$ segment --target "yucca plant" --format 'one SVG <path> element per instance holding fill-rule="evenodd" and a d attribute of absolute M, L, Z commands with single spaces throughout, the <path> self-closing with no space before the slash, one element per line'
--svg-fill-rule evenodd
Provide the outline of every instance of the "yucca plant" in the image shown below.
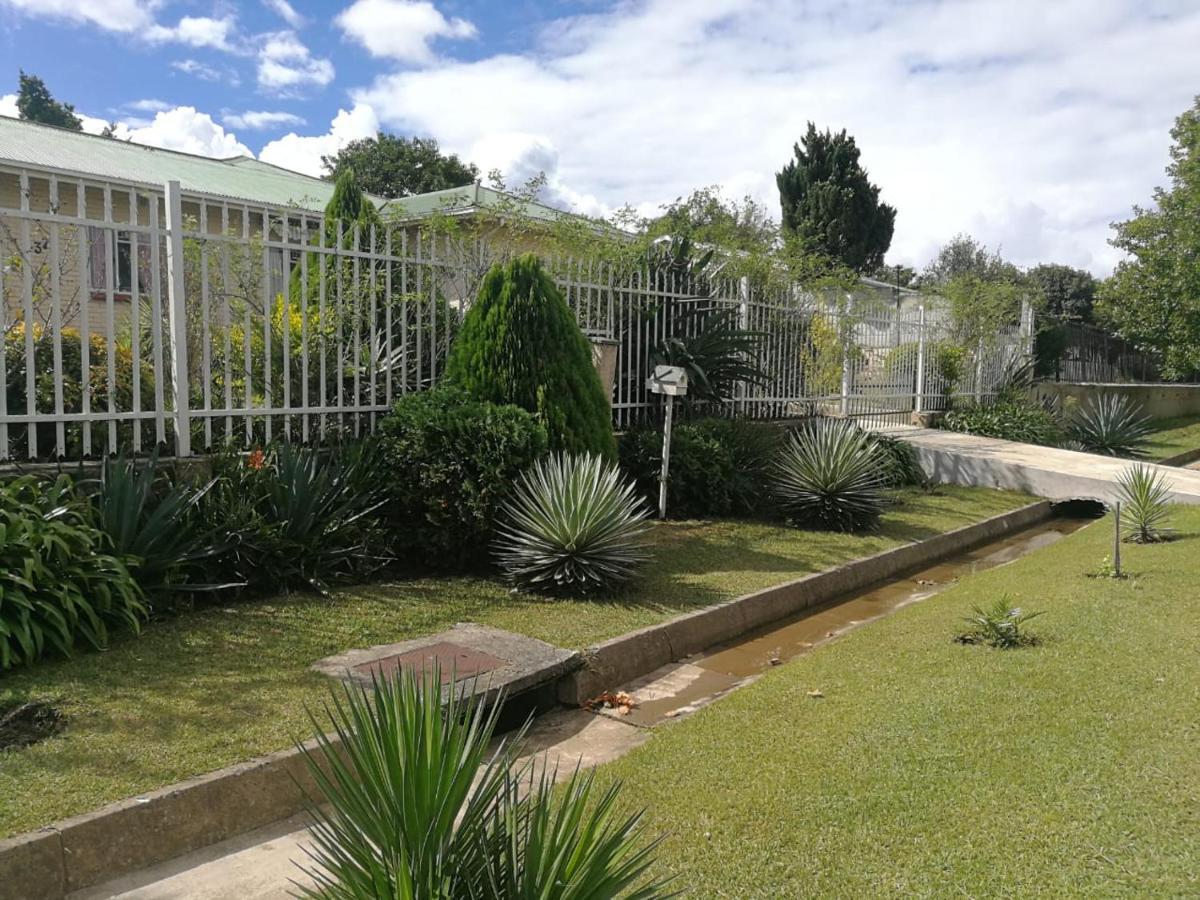
<path fill-rule="evenodd" d="M 543 898 L 547 900 L 599 900 L 618 896 L 643 900 L 666 896 L 663 883 L 648 877 L 657 842 L 646 842 L 642 813 L 622 814 L 617 807 L 619 784 L 599 791 L 591 774 L 574 773 L 560 789 L 551 791 L 555 773 L 530 762 L 518 763 L 522 735 L 491 750 L 500 705 L 485 706 L 471 683 L 443 694 L 441 673 L 436 665 L 419 674 L 406 670 L 366 687 L 346 685 L 325 707 L 334 730 L 329 736 L 315 717 L 316 748 L 301 748 L 319 793 L 312 799 L 312 865 L 301 865 L 315 886 L 301 889 L 303 896 L 352 900 L 383 898 Z"/>
<path fill-rule="evenodd" d="M 519 589 L 552 593 L 581 594 L 607 589 L 631 578 L 650 557 L 645 539 L 647 511 L 632 481 L 624 478 L 617 467 L 594 455 L 556 454 L 541 460 L 521 476 L 512 497 L 502 507 L 496 547 L 497 562 L 509 581 Z"/>
<path fill-rule="evenodd" d="M 209 582 L 208 567 L 230 546 L 231 538 L 225 531 L 204 525 L 198 514 L 198 506 L 218 480 L 213 479 L 198 487 L 174 480 L 158 469 L 158 454 L 156 450 L 143 464 L 123 456 L 106 459 L 92 497 L 98 525 L 108 536 L 116 553 L 131 560 L 131 569 L 143 589 L 151 593 L 174 591 L 207 591 L 239 586 L 240 582 Z"/>
<path fill-rule="evenodd" d="M 1169 540 L 1174 532 L 1167 524 L 1169 514 L 1170 488 L 1163 474 L 1147 465 L 1134 464 L 1117 476 L 1118 497 L 1122 505 L 1122 528 L 1124 540 L 1136 543 L 1151 543 Z"/>
<path fill-rule="evenodd" d="M 1068 437 L 1087 452 L 1119 457 L 1135 457 L 1143 455 L 1141 448 L 1151 430 L 1150 419 L 1142 413 L 1140 406 L 1125 396 L 1118 394 L 1103 394 L 1091 399 L 1076 410 L 1068 428 Z"/>
<path fill-rule="evenodd" d="M 849 420 L 817 420 L 800 428 L 789 437 L 773 467 L 773 491 L 784 514 L 795 525 L 848 532 L 869 529 L 876 525 L 886 501 L 883 491 L 881 453 L 874 439 Z"/>
<path fill-rule="evenodd" d="M 1043 612 L 1024 612 L 1021 608 L 1013 606 L 1008 598 L 1000 597 L 989 607 L 974 606 L 972 614 L 964 618 L 970 628 L 957 639 L 963 643 L 981 643 L 1000 649 L 1008 649 L 1036 644 L 1038 639 L 1023 627 Z"/>

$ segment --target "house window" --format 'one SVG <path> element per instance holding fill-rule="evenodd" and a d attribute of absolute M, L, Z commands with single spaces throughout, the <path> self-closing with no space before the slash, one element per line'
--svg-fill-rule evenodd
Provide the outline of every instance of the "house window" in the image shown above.
<path fill-rule="evenodd" d="M 112 270 L 112 286 L 114 294 L 127 298 L 132 295 L 135 271 L 137 275 L 139 292 L 147 292 L 150 288 L 150 248 L 146 237 L 139 238 L 135 263 L 132 238 L 129 231 L 114 230 L 110 254 L 104 228 L 89 227 L 90 258 L 90 287 L 93 294 L 105 294 L 108 287 L 108 271 Z"/>

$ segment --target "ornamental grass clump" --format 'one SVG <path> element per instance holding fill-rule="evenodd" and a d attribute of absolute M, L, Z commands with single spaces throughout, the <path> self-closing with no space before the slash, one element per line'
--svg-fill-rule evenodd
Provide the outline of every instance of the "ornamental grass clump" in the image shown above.
<path fill-rule="evenodd" d="M 1170 540 L 1173 536 L 1173 529 L 1166 523 L 1169 515 L 1170 489 L 1164 475 L 1149 466 L 1135 464 L 1120 474 L 1116 479 L 1118 496 L 1121 503 L 1123 540 L 1136 543 L 1154 543 Z"/>
<path fill-rule="evenodd" d="M 1068 437 L 1084 451 L 1116 457 L 1135 457 L 1143 455 L 1142 447 L 1151 430 L 1150 419 L 1142 413 L 1140 406 L 1125 396 L 1117 394 L 1106 394 L 1094 398 L 1077 409 L 1068 428 Z"/>
<path fill-rule="evenodd" d="M 624 477 L 618 468 L 595 455 L 555 454 L 538 462 L 520 478 L 513 496 L 503 505 L 496 544 L 497 561 L 509 582 L 520 590 L 558 594 L 584 594 L 608 590 L 633 577 L 650 556 L 645 538 L 647 511 L 632 482 Z"/>
<path fill-rule="evenodd" d="M 789 437 L 773 467 L 773 491 L 780 508 L 791 523 L 798 526 L 848 532 L 867 530 L 876 526 L 886 501 L 883 489 L 881 453 L 874 439 L 848 420 L 818 420 L 800 428 Z"/>
<path fill-rule="evenodd" d="M 646 900 L 667 896 L 663 883 L 650 877 L 657 841 L 646 841 L 642 812 L 626 814 L 618 810 L 619 783 L 600 789 L 591 774 L 577 771 L 553 791 L 555 772 L 529 758 L 519 763 L 523 733 L 494 750 L 491 746 L 502 704 L 485 705 L 471 682 L 443 696 L 441 672 L 436 665 L 422 674 L 404 670 L 367 688 L 355 685 L 334 693 L 323 718 L 313 717 L 316 748 L 300 747 L 318 792 L 313 804 L 311 863 L 300 865 L 316 885 L 299 889 L 301 897 L 371 900 L 378 898 L 544 898 L 548 900 L 604 900 L 616 896 Z M 324 720 L 332 720 L 334 735 L 329 734 Z"/>

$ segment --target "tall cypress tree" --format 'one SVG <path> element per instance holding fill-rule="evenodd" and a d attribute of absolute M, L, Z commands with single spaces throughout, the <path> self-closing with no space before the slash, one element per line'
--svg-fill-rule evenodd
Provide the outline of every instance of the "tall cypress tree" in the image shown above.
<path fill-rule="evenodd" d="M 859 161 L 860 153 L 853 137 L 843 130 L 835 136 L 828 130 L 820 133 L 811 121 L 803 141 L 793 147 L 795 156 L 776 176 L 780 197 L 783 228 L 811 247 L 857 271 L 869 271 L 881 265 L 893 235 L 896 209 L 879 201 L 880 188 L 871 183 Z"/>
<path fill-rule="evenodd" d="M 504 266 L 494 265 L 485 278 L 477 298 L 466 317 L 447 363 L 446 378 L 480 400 L 515 404 L 537 415 L 547 428 L 551 449 L 575 452 L 593 452 L 610 459 L 615 457 L 615 443 L 611 422 L 611 412 L 592 359 L 591 348 L 561 293 L 533 255 L 525 255 Z"/>
<path fill-rule="evenodd" d="M 58 101 L 52 96 L 42 79 L 34 75 L 26 74 L 23 70 L 19 72 L 19 89 L 17 99 L 17 107 L 20 119 L 82 132 L 82 121 L 75 113 L 73 105 Z"/>

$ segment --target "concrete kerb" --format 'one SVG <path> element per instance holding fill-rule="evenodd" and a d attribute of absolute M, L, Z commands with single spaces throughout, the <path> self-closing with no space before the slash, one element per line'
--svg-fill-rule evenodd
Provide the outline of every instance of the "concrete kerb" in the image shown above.
<path fill-rule="evenodd" d="M 1049 501 L 1040 501 L 980 522 L 790 581 L 614 638 L 584 651 L 584 666 L 559 681 L 559 699 L 566 704 L 581 704 L 603 692 L 640 677 L 656 669 L 838 597 L 970 548 L 1047 519 L 1053 514 Z"/>
<path fill-rule="evenodd" d="M 1200 459 L 1200 448 L 1196 448 L 1162 459 L 1155 461 L 1160 465 L 1175 467 L 1184 467 Z"/>

